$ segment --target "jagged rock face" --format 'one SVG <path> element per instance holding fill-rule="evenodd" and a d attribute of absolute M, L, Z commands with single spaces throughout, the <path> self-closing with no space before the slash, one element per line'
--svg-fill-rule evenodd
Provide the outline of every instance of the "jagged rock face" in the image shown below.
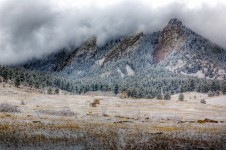
<path fill-rule="evenodd" d="M 194 32 L 182 24 L 182 22 L 176 19 L 171 19 L 167 26 L 161 31 L 150 34 L 143 35 L 142 32 L 133 36 L 117 37 L 116 39 L 112 39 L 104 45 L 100 47 L 97 47 L 95 38 L 90 39 L 78 48 L 73 51 L 68 51 L 58 52 L 58 54 L 54 54 L 40 60 L 36 60 L 25 65 L 24 66 L 25 68 L 51 72 L 59 74 L 69 78 L 77 78 L 91 76 L 101 76 L 99 77 L 108 76 L 113 76 L 123 74 L 123 76 L 129 75 L 127 70 L 134 75 L 151 76 L 151 69 L 161 68 L 179 74 L 190 76 L 196 76 L 204 78 L 219 79 L 226 79 L 226 51 L 215 44 Z"/>
<path fill-rule="evenodd" d="M 53 71 L 56 67 L 55 63 L 56 64 L 60 64 L 64 62 L 70 55 L 67 51 L 67 50 L 64 49 L 59 52 L 51 54 L 51 56 L 46 56 L 41 59 L 34 59 L 30 61 L 29 61 L 21 67 L 23 67 L 27 69 L 35 70 L 46 71 Z"/>
<path fill-rule="evenodd" d="M 175 19 L 171 19 L 169 23 L 163 30 L 159 38 L 158 45 L 155 51 L 154 55 L 154 59 L 155 63 L 158 63 L 166 58 L 171 52 L 176 51 L 174 52 L 179 52 L 185 44 L 187 39 L 188 35 L 187 31 L 184 25 L 179 20 Z"/>
<path fill-rule="evenodd" d="M 107 54 L 104 59 L 103 64 L 103 65 L 110 61 L 118 59 L 124 56 L 129 54 L 133 49 L 141 38 L 142 38 L 143 34 L 142 32 L 138 34 L 138 35 L 124 39 L 120 44 L 111 50 Z"/>
<path fill-rule="evenodd" d="M 55 71 L 60 71 L 64 69 L 66 67 L 72 64 L 73 63 L 79 62 L 79 61 L 83 60 L 88 59 L 94 56 L 96 52 L 97 48 L 96 42 L 96 38 L 93 38 L 89 40 L 85 43 L 79 48 L 75 49 L 70 56 L 65 59 L 64 62 L 61 62 L 56 66 Z"/>

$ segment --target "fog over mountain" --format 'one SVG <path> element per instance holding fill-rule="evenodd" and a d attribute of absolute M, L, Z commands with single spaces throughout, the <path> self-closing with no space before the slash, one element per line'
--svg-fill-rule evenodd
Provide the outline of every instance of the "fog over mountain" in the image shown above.
<path fill-rule="evenodd" d="M 168 23 L 171 18 L 178 18 L 188 27 L 226 49 L 225 38 L 226 40 L 226 5 L 220 2 L 215 5 L 204 4 L 197 7 L 188 7 L 186 1 L 180 2 L 173 1 L 165 5 L 156 7 L 155 3 L 148 5 L 141 1 L 129 0 L 120 1 L 120 2 L 102 7 L 98 5 L 89 5 L 82 7 L 76 6 L 64 8 L 56 7 L 53 1 L 48 2 L 44 0 L 34 1 L 36 0 L 22 0 L 18 1 L 12 0 L 0 0 L 0 64 L 13 64 L 23 62 L 34 57 L 39 58 L 43 56 L 59 50 L 63 48 L 67 48 L 79 46 L 89 38 L 95 36 L 97 37 L 97 44 L 100 46 L 104 44 L 109 39 L 125 35 L 132 35 L 139 32 L 150 33 L 160 30 Z"/>

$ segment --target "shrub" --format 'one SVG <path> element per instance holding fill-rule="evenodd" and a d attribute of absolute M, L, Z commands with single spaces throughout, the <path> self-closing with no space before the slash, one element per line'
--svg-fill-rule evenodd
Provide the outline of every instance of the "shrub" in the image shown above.
<path fill-rule="evenodd" d="M 0 112 L 22 112 L 15 106 L 7 103 L 4 103 L 0 104 Z"/>
<path fill-rule="evenodd" d="M 208 93 L 208 97 L 213 97 L 214 96 L 214 92 L 210 91 Z"/>
<path fill-rule="evenodd" d="M 55 89 L 55 94 L 57 94 L 58 95 L 60 91 L 58 90 L 60 89 Z"/>
<path fill-rule="evenodd" d="M 98 107 L 96 106 L 100 104 L 100 100 L 98 99 L 94 99 L 94 101 L 90 103 L 91 107 Z"/>
<path fill-rule="evenodd" d="M 199 103 L 205 104 L 206 104 L 206 103 L 205 99 L 203 99 L 199 101 L 201 102 Z"/>
<path fill-rule="evenodd" d="M 157 97 L 158 100 L 162 100 L 163 98 L 164 97 L 160 94 L 158 94 Z"/>
<path fill-rule="evenodd" d="M 218 91 L 217 91 L 213 94 L 216 96 L 220 96 L 220 92 Z"/>
<path fill-rule="evenodd" d="M 48 94 L 52 94 L 52 89 L 50 87 L 47 92 Z"/>
<path fill-rule="evenodd" d="M 180 93 L 178 99 L 180 101 L 184 101 L 184 94 L 182 93 Z"/>
<path fill-rule="evenodd" d="M 26 105 L 26 103 L 23 99 L 21 102 L 21 105 Z"/>
<path fill-rule="evenodd" d="M 170 100 L 171 98 L 170 94 L 166 93 L 168 94 L 165 94 L 164 99 L 166 100 Z"/>
<path fill-rule="evenodd" d="M 69 109 L 62 109 L 57 111 L 53 110 L 39 110 L 36 112 L 43 114 L 49 115 L 62 116 L 73 116 L 76 114 L 74 112 Z"/>
<path fill-rule="evenodd" d="M 119 98 L 120 97 L 121 99 L 128 98 L 128 93 L 124 91 L 120 94 Z"/>

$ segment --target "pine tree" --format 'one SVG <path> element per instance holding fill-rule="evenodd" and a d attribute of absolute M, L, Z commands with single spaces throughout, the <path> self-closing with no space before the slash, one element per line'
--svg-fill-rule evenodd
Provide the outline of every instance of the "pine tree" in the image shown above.
<path fill-rule="evenodd" d="M 7 70 L 4 70 L 2 74 L 3 80 L 5 82 L 9 81 L 8 80 L 8 74 Z"/>
<path fill-rule="evenodd" d="M 17 77 L 15 81 L 15 86 L 18 87 L 21 85 L 20 78 L 21 77 Z"/>
<path fill-rule="evenodd" d="M 49 93 L 47 94 L 52 94 L 52 88 L 49 88 L 47 92 Z"/>
<path fill-rule="evenodd" d="M 38 89 L 40 86 L 40 85 L 39 81 L 36 81 L 34 86 L 36 86 L 34 87 Z"/>
<path fill-rule="evenodd" d="M 55 94 L 59 95 L 57 94 L 59 94 L 59 89 L 55 89 Z"/>
<path fill-rule="evenodd" d="M 170 100 L 171 98 L 170 94 L 168 93 L 167 92 L 164 96 L 165 101 L 166 100 Z"/>
<path fill-rule="evenodd" d="M 222 89 L 222 94 L 226 94 L 226 84 L 223 84 Z"/>
<path fill-rule="evenodd" d="M 178 99 L 180 101 L 184 101 L 184 94 L 182 93 L 180 93 Z"/>
<path fill-rule="evenodd" d="M 211 89 L 212 91 L 216 91 L 217 89 L 217 84 L 213 81 L 211 85 Z"/>
<path fill-rule="evenodd" d="M 162 94 L 158 94 L 156 98 L 159 100 L 162 100 L 163 99 Z"/>
<path fill-rule="evenodd" d="M 117 95 L 119 91 L 119 88 L 117 84 L 116 84 L 114 88 L 114 94 Z"/>

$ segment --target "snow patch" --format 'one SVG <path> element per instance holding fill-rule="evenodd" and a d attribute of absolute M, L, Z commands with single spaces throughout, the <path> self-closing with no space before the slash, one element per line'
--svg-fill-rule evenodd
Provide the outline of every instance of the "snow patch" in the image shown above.
<path fill-rule="evenodd" d="M 135 73 L 132 68 L 128 65 L 126 65 L 126 68 L 128 76 L 133 76 Z"/>
<path fill-rule="evenodd" d="M 207 99 L 206 100 L 207 104 L 215 105 L 222 106 L 226 106 L 226 98 L 225 100 L 226 97 L 224 96 L 220 96 L 218 97 L 214 97 Z"/>
<path fill-rule="evenodd" d="M 189 76 L 192 76 L 200 78 L 205 78 L 205 74 L 201 71 L 203 70 L 200 70 L 195 73 L 188 74 L 183 72 L 181 72 L 181 74 Z"/>
<path fill-rule="evenodd" d="M 110 72 L 106 72 L 100 75 L 102 78 L 107 77 L 110 75 Z"/>
<path fill-rule="evenodd" d="M 123 79 L 124 77 L 125 76 L 119 68 L 118 66 L 117 71 L 120 75 Z"/>
<path fill-rule="evenodd" d="M 205 78 L 205 74 L 201 71 L 203 70 L 199 70 L 198 72 L 193 75 L 196 76 L 199 78 Z"/>
<path fill-rule="evenodd" d="M 220 69 L 218 72 L 219 75 L 225 75 L 226 74 L 225 71 L 226 70 Z"/>
<path fill-rule="evenodd" d="M 83 74 L 85 72 L 81 70 L 80 70 L 76 72 L 78 73 L 76 74 Z"/>
<path fill-rule="evenodd" d="M 173 72 L 178 69 L 182 68 L 182 67 L 187 63 L 181 60 L 178 60 L 176 64 L 177 65 L 173 65 L 171 62 L 170 65 L 165 68 L 168 69 L 168 70 Z"/>
<path fill-rule="evenodd" d="M 218 73 L 217 79 L 220 80 L 224 80 L 225 78 L 225 74 L 226 76 L 225 70 L 221 69 L 219 71 L 218 69 L 217 75 Z"/>
<path fill-rule="evenodd" d="M 101 65 L 103 65 L 103 63 L 105 59 L 105 57 L 101 59 L 96 61 L 96 64 Z"/>

